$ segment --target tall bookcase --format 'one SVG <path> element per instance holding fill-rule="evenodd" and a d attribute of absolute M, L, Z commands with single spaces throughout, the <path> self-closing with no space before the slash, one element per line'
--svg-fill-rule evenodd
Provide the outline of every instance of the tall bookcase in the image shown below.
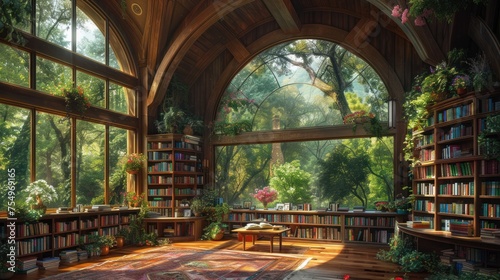
<path fill-rule="evenodd" d="M 171 217 L 180 217 L 184 216 L 184 210 L 188 210 L 190 200 L 195 196 L 201 194 L 205 179 L 203 167 L 202 152 L 202 146 L 199 138 L 187 135 L 175 134 L 159 134 L 147 136 L 147 153 L 148 157 L 147 178 L 147 194 L 148 204 L 152 211 L 159 212 L 162 216 Z"/>
<path fill-rule="evenodd" d="M 432 229 L 450 231 L 450 225 L 454 234 L 460 234 L 479 237 L 482 228 L 500 228 L 500 173 L 498 160 L 485 160 L 478 144 L 478 137 L 484 129 L 487 116 L 500 113 L 500 93 L 478 93 L 470 92 L 463 96 L 451 98 L 436 104 L 429 108 L 428 126 L 423 130 L 414 132 L 413 137 L 415 145 L 414 155 L 418 160 L 413 169 L 414 176 L 412 185 L 415 198 L 413 213 L 413 219 L 417 221 L 422 220 L 429 221 Z M 468 233 L 453 230 L 467 227 Z"/>

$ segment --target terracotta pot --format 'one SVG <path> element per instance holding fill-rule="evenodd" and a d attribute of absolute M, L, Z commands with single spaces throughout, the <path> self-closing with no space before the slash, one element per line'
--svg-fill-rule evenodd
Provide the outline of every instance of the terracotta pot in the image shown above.
<path fill-rule="evenodd" d="M 126 170 L 127 173 L 132 174 L 138 174 L 139 170 Z"/>
<path fill-rule="evenodd" d="M 116 246 L 119 248 L 123 247 L 124 245 L 124 237 L 122 236 L 116 236 L 115 238 L 116 242 Z"/>
<path fill-rule="evenodd" d="M 110 250 L 109 246 L 105 245 L 106 246 L 102 246 L 101 249 L 101 254 L 99 255 L 103 256 L 108 255 L 110 251 Z"/>
<path fill-rule="evenodd" d="M 216 233 L 213 237 L 212 235 L 212 240 L 213 240 L 217 241 L 222 239 L 224 236 L 224 230 L 219 231 L 217 234 Z"/>
<path fill-rule="evenodd" d="M 465 88 L 459 88 L 456 90 L 458 95 L 461 96 L 459 95 L 463 95 L 467 93 L 467 89 Z"/>

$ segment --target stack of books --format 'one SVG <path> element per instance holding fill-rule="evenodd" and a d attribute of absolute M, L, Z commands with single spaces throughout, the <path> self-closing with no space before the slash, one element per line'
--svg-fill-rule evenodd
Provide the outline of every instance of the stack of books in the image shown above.
<path fill-rule="evenodd" d="M 363 206 L 354 206 L 353 208 L 353 212 L 363 212 L 365 211 L 365 207 Z"/>
<path fill-rule="evenodd" d="M 93 210 L 100 211 L 111 211 L 112 209 L 110 205 L 93 205 L 92 208 Z"/>
<path fill-rule="evenodd" d="M 59 207 L 56 211 L 56 213 L 71 213 L 73 209 L 70 207 Z"/>
<path fill-rule="evenodd" d="M 78 259 L 79 261 L 88 259 L 88 252 L 85 250 L 78 250 L 77 253 Z"/>
<path fill-rule="evenodd" d="M 60 258 L 58 257 L 47 257 L 49 258 L 44 258 L 41 260 L 37 260 L 36 265 L 40 268 L 38 269 L 45 270 L 55 268 L 57 269 L 59 266 L 60 262 Z"/>
<path fill-rule="evenodd" d="M 64 264 L 65 265 L 73 263 L 78 261 L 78 254 L 77 250 L 64 250 L 60 252 L 59 256 L 61 261 L 60 260 L 60 264 Z"/>
<path fill-rule="evenodd" d="M 473 236 L 473 225 L 471 222 L 467 221 L 451 221 L 450 224 L 450 231 L 452 235 L 457 236 Z"/>
<path fill-rule="evenodd" d="M 16 264 L 16 269 L 17 273 L 23 274 L 27 274 L 38 270 L 37 261 L 36 257 L 29 257 L 27 258 L 23 258 L 17 259 Z"/>
<path fill-rule="evenodd" d="M 454 250 L 452 249 L 443 249 L 445 250 L 441 250 L 440 261 L 443 264 L 447 265 L 451 265 L 452 263 L 453 258 L 455 254 Z"/>
<path fill-rule="evenodd" d="M 407 221 L 407 223 L 406 223 L 409 228 L 416 228 L 429 229 L 430 227 L 430 221 Z"/>
<path fill-rule="evenodd" d="M 500 242 L 500 229 L 488 228 L 482 228 L 480 233 L 481 239 L 481 240 L 486 241 L 496 242 Z"/>

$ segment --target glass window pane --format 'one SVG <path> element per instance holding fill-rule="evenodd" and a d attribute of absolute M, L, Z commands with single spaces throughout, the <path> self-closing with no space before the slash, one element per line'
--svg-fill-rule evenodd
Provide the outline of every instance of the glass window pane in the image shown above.
<path fill-rule="evenodd" d="M 36 64 L 36 89 L 40 91 L 46 92 L 58 96 L 63 96 L 61 89 L 62 85 L 71 84 L 72 78 L 72 69 L 63 65 L 41 57 L 37 57 Z"/>
<path fill-rule="evenodd" d="M 96 23 L 103 28 L 105 27 L 105 21 L 99 17 L 95 13 L 92 20 L 81 10 L 77 7 L 77 26 L 76 35 L 77 33 L 76 42 L 76 52 L 102 63 L 105 63 L 105 38 L 102 31 L 97 27 Z"/>
<path fill-rule="evenodd" d="M 70 131 L 70 127 L 63 117 L 51 114 L 38 112 L 36 116 L 36 150 L 35 152 L 36 180 L 44 180 L 56 189 L 57 199 L 51 202 L 44 201 L 44 204 L 49 207 L 60 207 L 62 206 L 69 207 L 71 202 L 71 187 L 70 183 L 71 177 L 71 168 Z"/>
<path fill-rule="evenodd" d="M 110 28 L 109 35 L 109 66 L 122 71 L 129 74 L 133 74 L 126 55 L 127 51 L 124 47 L 122 41 L 113 28 Z"/>
<path fill-rule="evenodd" d="M 124 114 L 135 115 L 135 91 L 131 89 L 112 83 L 110 83 L 109 96 L 110 99 L 109 104 L 109 109 Z"/>
<path fill-rule="evenodd" d="M 109 130 L 109 172 L 110 170 L 109 186 L 110 204 L 123 204 L 123 197 L 126 191 L 127 187 L 126 183 L 127 177 L 120 163 L 121 158 L 125 156 L 127 152 L 127 135 L 128 131 L 120 128 L 110 127 Z"/>
<path fill-rule="evenodd" d="M 0 43 L 0 81 L 15 84 L 20 86 L 29 87 L 29 53 L 23 51 Z"/>
<path fill-rule="evenodd" d="M 221 146 L 215 148 L 215 185 L 220 187 L 220 194 L 225 202 L 231 204 L 240 204 L 250 199 L 256 207 L 262 207 L 262 203 L 252 197 L 256 188 L 260 189 L 266 186 L 270 186 L 278 190 L 279 197 L 270 207 L 274 207 L 276 202 L 307 203 L 312 203 L 313 209 L 326 206 L 333 201 L 338 202 L 346 206 L 366 205 L 373 210 L 376 201 L 393 199 L 393 183 L 394 179 L 393 168 L 393 137 L 385 137 L 376 141 L 372 138 L 365 138 L 265 144 Z M 272 168 L 284 166 L 279 172 Z M 305 182 L 301 178 L 306 178 L 310 175 L 309 179 Z"/>
<path fill-rule="evenodd" d="M 87 122 L 88 121 L 77 120 L 76 133 L 76 172 L 77 176 L 76 183 L 76 198 L 77 204 L 90 205 L 104 203 L 104 155 L 105 151 L 104 147 L 105 131 L 104 125 Z"/>
<path fill-rule="evenodd" d="M 63 47 L 67 49 L 71 49 L 71 16 L 72 14 L 71 9 L 71 0 L 36 0 L 36 26 L 35 35 L 43 39 Z"/>
<path fill-rule="evenodd" d="M 90 102 L 92 106 L 96 106 L 104 108 L 105 106 L 105 81 L 94 76 L 78 71 L 77 72 L 77 78 L 76 76 L 77 85 L 82 87 L 86 96 L 88 97 Z"/>
<path fill-rule="evenodd" d="M 7 194 L 9 182 L 14 185 L 15 189 L 16 203 L 20 201 L 24 201 L 27 196 L 23 191 L 25 187 L 29 184 L 31 171 L 29 162 L 30 158 L 31 125 L 30 110 L 4 104 L 0 104 L 0 114 L 2 117 L 0 124 L 0 191 L 3 195 L 0 196 L 0 211 L 7 211 Z"/>

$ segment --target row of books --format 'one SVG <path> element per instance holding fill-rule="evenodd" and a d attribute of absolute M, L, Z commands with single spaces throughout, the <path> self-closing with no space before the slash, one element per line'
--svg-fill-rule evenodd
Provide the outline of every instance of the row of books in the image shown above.
<path fill-rule="evenodd" d="M 466 196 L 470 196 L 474 195 L 474 183 L 475 182 L 472 181 L 468 182 L 458 182 L 442 184 L 439 185 L 439 194 L 444 195 L 449 195 Z"/>
<path fill-rule="evenodd" d="M 434 195 L 435 193 L 435 187 L 434 183 L 425 182 L 421 182 L 416 184 L 416 194 L 419 195 Z"/>
<path fill-rule="evenodd" d="M 431 223 L 428 221 L 407 221 L 406 223 L 409 228 L 417 228 L 426 229 L 430 229 L 430 227 Z"/>
<path fill-rule="evenodd" d="M 437 139 L 439 139 L 439 141 L 444 141 L 453 139 L 465 136 L 471 136 L 473 131 L 473 129 L 471 125 L 460 124 L 460 125 L 453 126 L 451 127 L 447 130 L 439 130 L 437 134 Z"/>
<path fill-rule="evenodd" d="M 482 182 L 481 183 L 481 194 L 486 195 L 496 196 L 500 196 L 500 181 L 484 181 Z"/>
<path fill-rule="evenodd" d="M 441 175 L 445 177 L 458 176 L 472 176 L 474 173 L 474 168 L 473 164 L 470 163 L 472 162 L 458 162 L 456 163 L 452 163 L 442 164 L 441 167 Z"/>
<path fill-rule="evenodd" d="M 451 203 L 443 203 L 439 204 L 439 212 L 441 213 L 458 214 L 469 215 L 473 215 L 474 213 L 474 204 L 472 203 L 468 203 L 455 202 Z"/>
<path fill-rule="evenodd" d="M 469 116 L 473 114 L 473 105 L 474 104 L 470 103 L 468 104 L 462 105 L 447 109 L 437 113 L 437 119 L 438 123 L 445 122 L 464 117 Z"/>
<path fill-rule="evenodd" d="M 500 204 L 484 203 L 481 204 L 482 216 L 489 217 L 493 217 L 497 218 L 500 217 Z"/>

